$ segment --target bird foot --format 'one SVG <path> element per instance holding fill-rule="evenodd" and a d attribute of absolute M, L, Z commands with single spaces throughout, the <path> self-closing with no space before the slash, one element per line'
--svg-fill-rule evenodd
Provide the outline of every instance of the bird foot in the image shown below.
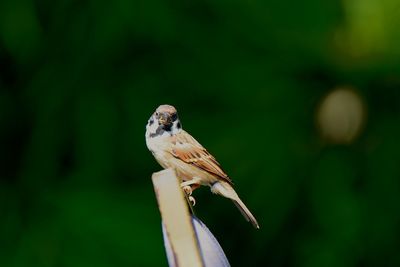
<path fill-rule="evenodd" d="M 189 201 L 190 201 L 192 206 L 195 206 L 196 202 L 195 198 L 192 196 L 188 196 Z"/>
<path fill-rule="evenodd" d="M 191 186 L 183 186 L 182 188 L 184 192 L 185 192 L 187 196 L 191 196 L 192 194 L 192 190 Z"/>
<path fill-rule="evenodd" d="M 191 206 L 195 206 L 196 202 L 195 198 L 192 195 L 193 190 L 192 189 L 190 185 L 186 185 L 188 186 L 183 186 L 182 188 L 185 193 L 187 197 L 187 198 L 191 204 Z"/>

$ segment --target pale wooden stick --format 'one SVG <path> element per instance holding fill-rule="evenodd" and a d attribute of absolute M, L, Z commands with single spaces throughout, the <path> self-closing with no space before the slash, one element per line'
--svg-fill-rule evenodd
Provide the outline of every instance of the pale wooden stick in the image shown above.
<path fill-rule="evenodd" d="M 158 203 L 159 208 L 164 226 L 169 239 L 174 256 L 174 260 L 177 266 L 204 267 L 191 219 L 183 192 L 180 186 L 179 181 L 175 173 L 172 169 L 168 169 L 153 174 L 152 179 Z"/>

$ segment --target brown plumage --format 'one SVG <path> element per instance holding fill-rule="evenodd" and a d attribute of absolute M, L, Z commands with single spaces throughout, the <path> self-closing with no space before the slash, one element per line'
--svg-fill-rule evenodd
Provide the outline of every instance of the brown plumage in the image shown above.
<path fill-rule="evenodd" d="M 152 115 L 146 128 L 146 143 L 149 149 L 163 168 L 174 168 L 177 174 L 182 180 L 181 187 L 187 187 L 196 188 L 200 185 L 206 185 L 210 186 L 213 193 L 221 195 L 232 200 L 247 220 L 251 222 L 255 228 L 259 228 L 258 222 L 239 197 L 233 188 L 232 181 L 221 167 L 217 160 L 198 142 L 188 133 L 182 129 L 176 110 L 173 106 L 167 105 L 161 105 Z"/>
<path fill-rule="evenodd" d="M 182 134 L 178 134 L 174 135 L 172 141 L 173 144 L 172 149 L 172 155 L 177 158 L 187 163 L 192 164 L 201 169 L 211 174 L 216 176 L 232 185 L 233 184 L 231 180 L 228 176 L 223 170 L 220 165 L 214 157 L 199 143 L 191 136 L 186 132 L 182 130 Z"/>

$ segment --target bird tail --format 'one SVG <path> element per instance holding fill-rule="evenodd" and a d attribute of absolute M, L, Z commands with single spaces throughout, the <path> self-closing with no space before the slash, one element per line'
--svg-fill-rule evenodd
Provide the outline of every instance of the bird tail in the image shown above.
<path fill-rule="evenodd" d="M 253 226 L 257 229 L 259 229 L 260 228 L 258 223 L 256 219 L 239 197 L 231 185 L 226 182 L 222 181 L 220 181 L 215 183 L 211 186 L 211 190 L 213 193 L 221 195 L 232 200 L 233 202 L 240 211 L 247 221 L 251 222 Z"/>

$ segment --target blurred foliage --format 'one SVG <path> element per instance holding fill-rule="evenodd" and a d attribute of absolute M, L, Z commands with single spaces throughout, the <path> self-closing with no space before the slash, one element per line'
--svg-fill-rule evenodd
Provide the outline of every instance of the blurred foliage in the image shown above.
<path fill-rule="evenodd" d="M 144 145 L 144 129 L 147 119 L 159 104 L 168 103 L 177 106 L 184 127 L 215 155 L 233 179 L 239 193 L 260 222 L 261 230 L 255 231 L 228 200 L 212 195 L 206 187 L 196 191 L 196 212 L 218 238 L 233 266 L 400 266 L 399 242 L 400 222 L 400 142 L 400 55 L 399 4 L 398 0 L 294 1 L 137 1 L 1 0 L 0 5 L 0 177 L 0 196 L 1 266 L 166 266 L 166 260 L 163 246 L 159 215 L 150 178 L 151 173 L 160 169 Z M 324 95 L 339 86 L 352 86 L 365 102 L 368 114 L 362 133 L 350 144 L 335 145 L 323 140 L 314 124 L 317 108 Z"/>

